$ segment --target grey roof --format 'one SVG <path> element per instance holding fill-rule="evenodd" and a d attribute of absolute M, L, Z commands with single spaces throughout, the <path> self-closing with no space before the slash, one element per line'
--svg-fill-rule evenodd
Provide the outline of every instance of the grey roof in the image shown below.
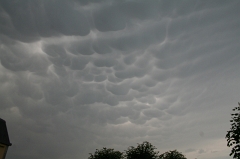
<path fill-rule="evenodd" d="M 10 142 L 7 129 L 6 125 L 6 121 L 0 118 L 0 143 L 5 145 L 10 146 L 12 145 Z"/>

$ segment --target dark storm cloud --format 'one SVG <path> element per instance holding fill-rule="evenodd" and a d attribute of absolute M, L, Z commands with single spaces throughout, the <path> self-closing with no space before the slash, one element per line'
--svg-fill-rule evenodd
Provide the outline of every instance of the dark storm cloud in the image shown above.
<path fill-rule="evenodd" d="M 54 159 L 69 158 L 87 158 L 89 152 L 93 152 L 96 148 L 111 147 L 123 150 L 129 146 L 146 140 L 151 142 L 163 152 L 174 149 L 185 151 L 188 157 L 217 158 L 229 155 L 222 139 L 228 127 L 229 113 L 229 107 L 236 104 L 239 99 L 239 32 L 239 1 L 142 1 L 84 0 L 56 1 L 52 0 L 22 1 L 16 0 L 12 1 L 2 0 L 0 4 L 0 80 L 1 84 L 0 91 L 1 110 L 0 117 L 7 120 L 10 135 L 13 145 L 9 150 L 8 158 L 50 158 Z M 219 145 L 214 147 L 210 145 Z"/>
<path fill-rule="evenodd" d="M 68 1 L 39 1 L 41 0 L 33 1 L 26 1 L 22 2 L 17 0 L 16 1 L 12 1 L 3 0 L 1 3 L 1 11 L 2 19 L 4 23 L 1 25 L 2 33 L 13 38 L 17 38 L 18 40 L 29 41 L 33 40 L 37 40 L 41 37 L 49 37 L 53 35 L 63 34 L 66 35 L 79 35 L 83 36 L 89 34 L 90 29 L 89 28 L 89 24 L 87 19 L 85 15 L 79 11 L 73 10 L 74 4 Z"/>

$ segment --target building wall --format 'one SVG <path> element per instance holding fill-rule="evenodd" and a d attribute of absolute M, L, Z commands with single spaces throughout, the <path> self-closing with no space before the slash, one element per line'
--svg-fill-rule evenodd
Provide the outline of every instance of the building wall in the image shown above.
<path fill-rule="evenodd" d="M 0 159 L 4 159 L 6 154 L 5 154 L 8 147 L 6 145 L 0 144 Z"/>

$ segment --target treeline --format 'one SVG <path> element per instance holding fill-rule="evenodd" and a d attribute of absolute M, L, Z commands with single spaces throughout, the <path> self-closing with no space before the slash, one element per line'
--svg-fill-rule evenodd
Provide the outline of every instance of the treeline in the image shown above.
<path fill-rule="evenodd" d="M 164 153 L 159 155 L 159 152 L 154 150 L 157 148 L 150 143 L 146 141 L 141 144 L 138 144 L 137 147 L 130 146 L 128 149 L 123 152 L 117 151 L 113 149 L 107 148 L 103 147 L 105 148 L 98 150 L 97 148 L 94 154 L 90 153 L 90 157 L 87 159 L 186 159 L 186 157 L 181 153 L 176 150 L 170 151 Z"/>

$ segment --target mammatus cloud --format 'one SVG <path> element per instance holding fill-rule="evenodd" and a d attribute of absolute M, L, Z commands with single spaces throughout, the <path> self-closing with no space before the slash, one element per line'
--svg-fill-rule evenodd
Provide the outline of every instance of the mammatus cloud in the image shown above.
<path fill-rule="evenodd" d="M 27 1 L 13 1 L 1 0 L 0 5 L 0 62 L 0 96 L 1 106 L 0 117 L 7 121 L 11 141 L 13 145 L 7 154 L 9 158 L 27 158 L 46 159 L 87 158 L 88 154 L 97 148 L 108 147 L 123 150 L 130 146 L 147 140 L 157 147 L 160 152 L 176 149 L 185 153 L 188 158 L 226 158 L 230 152 L 224 140 L 225 134 L 229 128 L 230 110 L 239 100 L 239 32 L 239 1 L 151 1 L 147 2 L 102 0 L 102 1 L 89 0 L 51 1 L 47 0 Z"/>

